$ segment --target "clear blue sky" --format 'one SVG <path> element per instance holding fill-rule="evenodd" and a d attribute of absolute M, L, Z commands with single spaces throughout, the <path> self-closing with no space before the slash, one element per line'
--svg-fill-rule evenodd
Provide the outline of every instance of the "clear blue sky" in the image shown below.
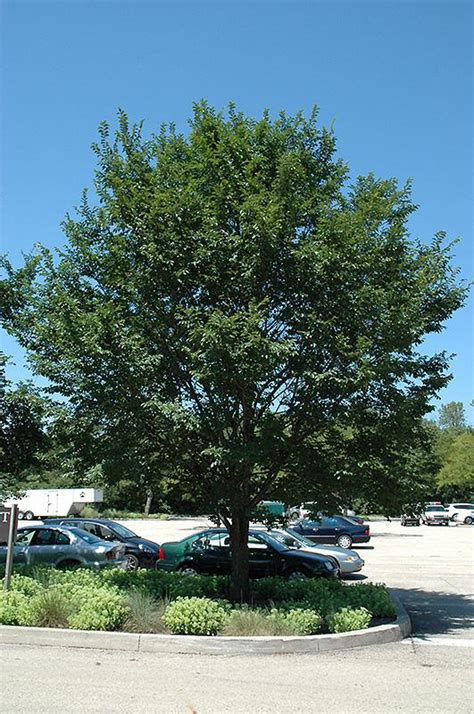
<path fill-rule="evenodd" d="M 95 157 L 89 148 L 101 119 L 114 120 L 117 107 L 123 107 L 133 119 L 143 119 L 150 132 L 169 119 L 184 129 L 194 101 L 204 97 L 221 109 L 232 99 L 244 112 L 258 116 L 264 108 L 308 111 L 318 103 L 324 123 L 334 120 L 340 156 L 349 162 L 353 176 L 373 171 L 379 175 L 414 179 L 414 199 L 421 207 L 411 222 L 412 235 L 427 240 L 438 230 L 446 230 L 450 238 L 463 237 L 456 249 L 456 260 L 466 278 L 473 279 L 472 221 L 472 2 L 412 0 L 394 2 L 266 0 L 249 2 L 189 0 L 144 2 L 63 0 L 58 2 L 3 0 L 2 9 L 2 247 L 17 265 L 35 241 L 56 247 L 64 240 L 58 223 L 78 202 L 82 188 L 91 185 Z M 452 362 L 453 380 L 441 395 L 442 401 L 459 400 L 467 405 L 473 397 L 473 298 L 449 323 L 443 333 L 427 340 L 426 350 L 444 349 L 457 355 Z M 4 336 L 3 347 L 17 363 L 8 370 L 14 380 L 26 376 L 22 354 L 11 339 Z M 469 420 L 474 423 L 474 410 L 468 407 Z"/>

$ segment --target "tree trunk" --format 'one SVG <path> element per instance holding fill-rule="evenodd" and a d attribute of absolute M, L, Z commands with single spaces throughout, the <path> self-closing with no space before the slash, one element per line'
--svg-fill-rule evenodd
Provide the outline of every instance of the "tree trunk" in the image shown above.
<path fill-rule="evenodd" d="M 144 516 L 147 517 L 149 516 L 150 512 L 153 494 L 150 488 L 147 491 L 147 498 L 144 511 Z"/>
<path fill-rule="evenodd" d="M 249 575 L 248 552 L 248 543 L 249 517 L 241 512 L 233 512 L 230 535 L 231 539 L 232 564 L 231 577 L 231 588 L 230 595 L 232 601 L 241 603 L 249 601 Z"/>

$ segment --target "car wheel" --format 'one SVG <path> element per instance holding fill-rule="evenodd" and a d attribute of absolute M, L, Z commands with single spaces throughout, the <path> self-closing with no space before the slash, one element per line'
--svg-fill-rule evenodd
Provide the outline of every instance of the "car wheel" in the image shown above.
<path fill-rule="evenodd" d="M 24 513 L 23 511 L 19 511 L 18 514 L 18 518 L 19 520 L 23 520 L 24 518 Z"/>
<path fill-rule="evenodd" d="M 32 511 L 26 511 L 24 515 L 25 520 L 32 520 L 34 519 L 34 515 Z"/>
<path fill-rule="evenodd" d="M 190 565 L 182 565 L 178 570 L 181 574 L 190 576 L 194 576 L 198 575 L 198 570 L 194 567 Z"/>
<path fill-rule="evenodd" d="M 473 523 L 473 518 L 471 516 L 467 516 L 464 521 L 465 524 L 470 525 Z"/>
<path fill-rule="evenodd" d="M 59 569 L 63 570 L 70 569 L 75 569 L 77 568 L 82 564 L 78 561 L 69 559 L 70 560 L 65 560 L 58 563 L 56 567 Z"/>
<path fill-rule="evenodd" d="M 126 559 L 125 569 L 129 571 L 134 571 L 138 569 L 139 565 L 139 559 L 135 555 L 130 553 L 126 553 L 125 555 Z"/>
<path fill-rule="evenodd" d="M 458 516 L 457 512 L 456 514 L 455 512 L 451 517 L 451 521 L 453 521 L 453 522 L 457 520 Z"/>
<path fill-rule="evenodd" d="M 308 577 L 308 573 L 303 570 L 295 569 L 290 571 L 287 575 L 287 579 L 290 580 L 296 580 L 307 579 Z"/>
<path fill-rule="evenodd" d="M 351 537 L 347 534 L 343 534 L 338 537 L 336 542 L 339 547 L 345 548 L 349 548 L 351 547 L 353 542 Z"/>

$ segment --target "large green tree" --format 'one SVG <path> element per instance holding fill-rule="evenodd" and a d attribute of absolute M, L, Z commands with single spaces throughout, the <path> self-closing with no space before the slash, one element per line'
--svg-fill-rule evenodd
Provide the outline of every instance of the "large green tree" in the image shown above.
<path fill-rule="evenodd" d="M 123 111 L 113 137 L 106 122 L 100 125 L 95 186 L 99 202 L 92 206 L 85 193 L 77 215 L 64 220 L 66 243 L 56 256 L 39 247 L 18 271 L 5 262 L 7 277 L 3 285 L 4 323 L 28 351 L 34 368 L 78 411 L 89 416 L 110 445 L 134 441 L 142 454 L 150 448 L 156 464 L 167 466 L 167 482 L 201 500 L 220 515 L 231 531 L 233 596 L 239 599 L 246 596 L 248 580 L 247 537 L 250 511 L 263 497 L 351 492 L 375 485 L 381 492 L 397 479 L 389 470 L 391 454 L 410 442 L 412 427 L 427 410 L 431 397 L 448 381 L 446 354 L 426 355 L 419 348 L 426 334 L 440 331 L 445 320 L 462 304 L 465 295 L 440 234 L 429 244 L 410 239 L 406 223 L 414 210 L 409 187 L 369 175 L 349 184 L 346 164 L 335 158 L 335 135 L 317 124 L 317 114 L 250 119 L 231 107 L 225 116 L 203 103 L 196 106 L 186 136 L 170 125 L 144 140 L 141 125 L 130 126 Z"/>

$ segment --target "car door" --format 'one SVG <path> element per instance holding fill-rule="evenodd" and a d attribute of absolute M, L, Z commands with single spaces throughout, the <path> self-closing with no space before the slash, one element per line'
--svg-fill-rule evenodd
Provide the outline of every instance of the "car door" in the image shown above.
<path fill-rule="evenodd" d="M 230 547 L 226 547 L 227 555 L 227 560 L 224 553 L 222 553 L 221 534 L 209 533 L 205 533 L 198 539 L 192 543 L 189 559 L 195 563 L 196 569 L 200 572 L 208 574 L 222 574 L 226 559 L 230 565 Z"/>
<path fill-rule="evenodd" d="M 320 542 L 322 537 L 321 528 L 321 521 L 314 519 L 312 520 L 306 520 L 298 524 L 299 528 L 295 527 L 293 528 L 306 537 L 315 542 Z"/>
<path fill-rule="evenodd" d="M 335 543 L 338 537 L 349 528 L 349 524 L 347 522 L 347 528 L 344 530 L 344 522 L 334 517 L 323 517 L 321 520 L 321 525 L 319 535 L 319 541 L 326 543 Z"/>
<path fill-rule="evenodd" d="M 28 546 L 27 553 L 28 563 L 50 563 L 54 562 L 55 553 L 56 533 L 52 528 L 42 528 L 33 531 L 33 535 Z"/>
<path fill-rule="evenodd" d="M 69 540 L 67 536 L 58 531 L 51 529 L 37 529 L 34 534 L 28 547 L 27 559 L 29 563 L 55 563 L 67 556 L 68 552 Z M 58 541 L 58 535 L 62 535 L 63 538 Z"/>
<path fill-rule="evenodd" d="M 250 535 L 248 541 L 249 563 L 249 573 L 250 577 L 263 577 L 276 574 L 278 565 L 278 560 L 277 553 L 271 547 L 256 536 Z"/>

